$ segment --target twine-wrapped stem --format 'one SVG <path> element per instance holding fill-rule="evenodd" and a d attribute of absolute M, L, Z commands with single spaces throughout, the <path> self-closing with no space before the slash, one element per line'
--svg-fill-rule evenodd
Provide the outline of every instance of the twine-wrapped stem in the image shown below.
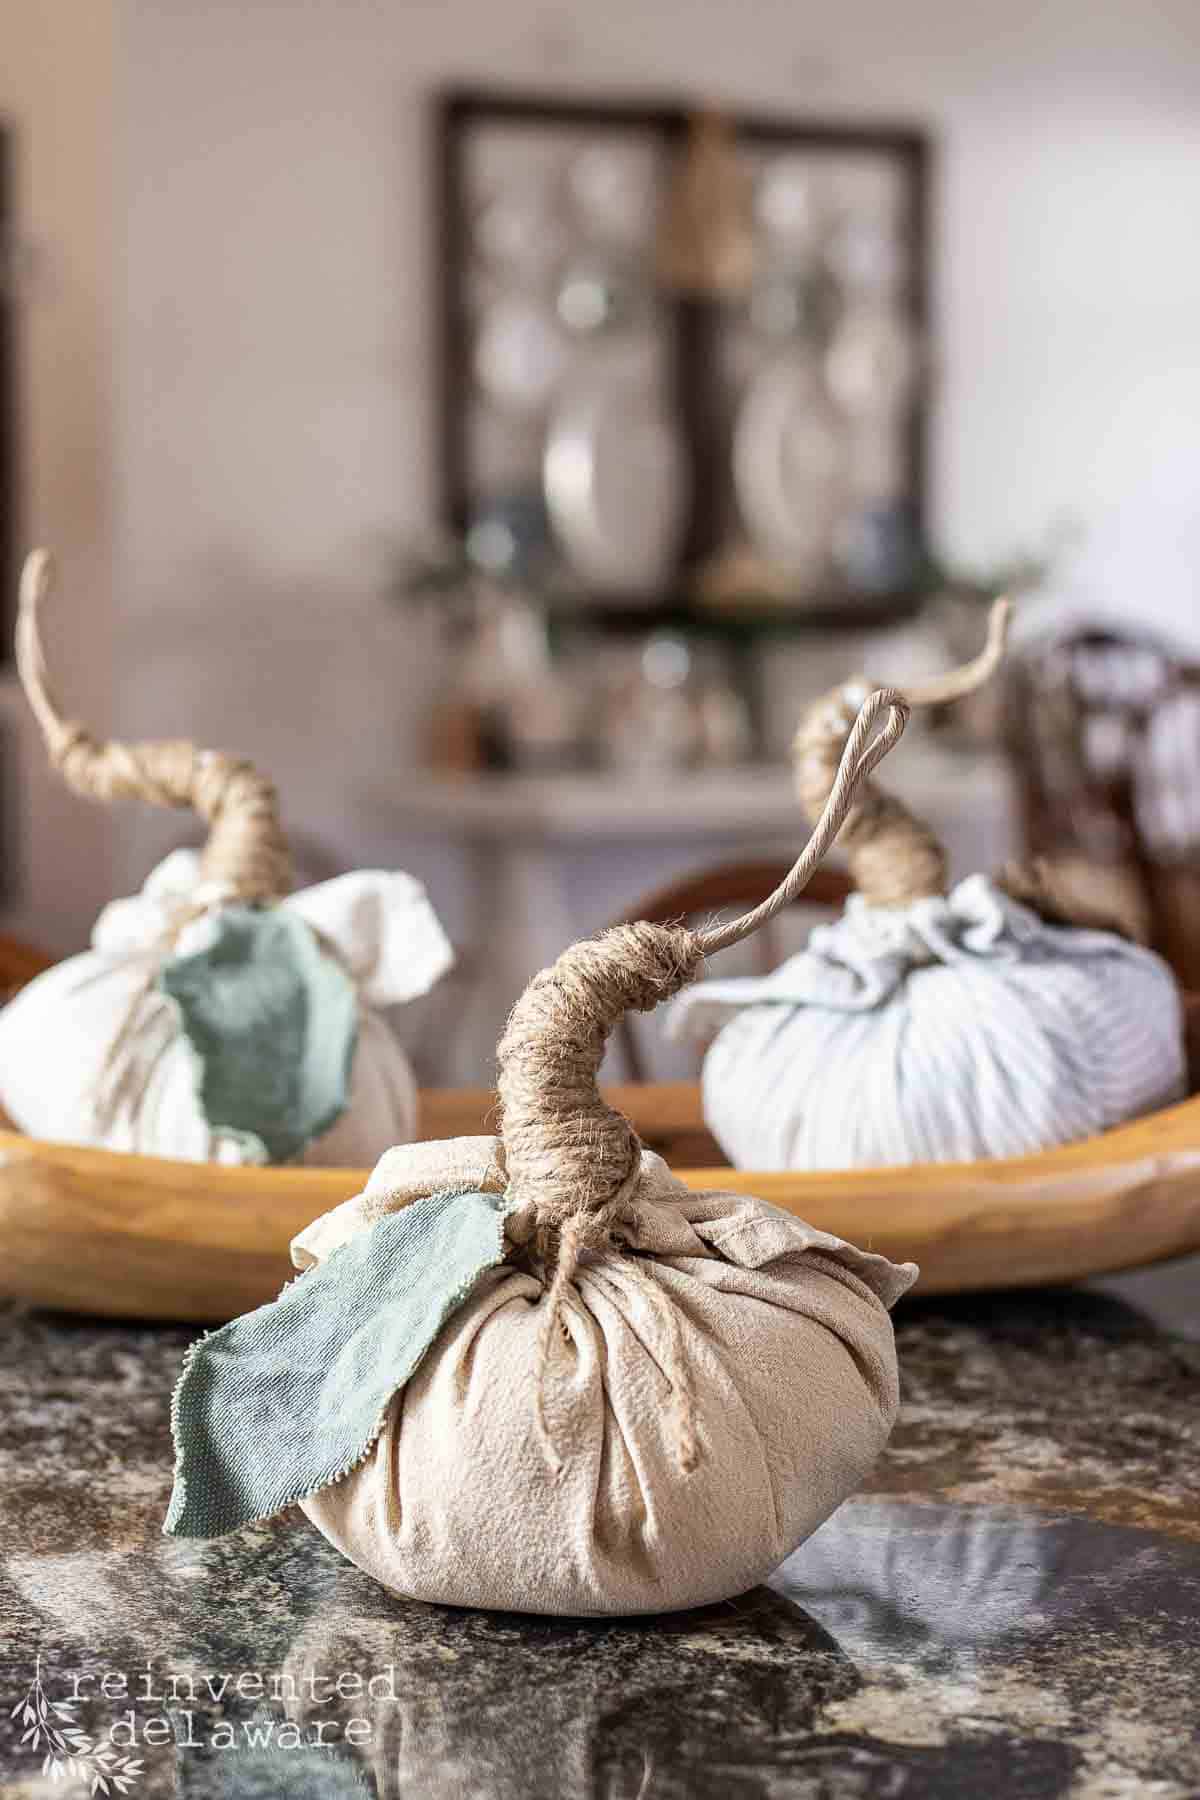
<path fill-rule="evenodd" d="M 498 1050 L 501 1132 L 510 1193 L 517 1206 L 514 1228 L 539 1236 L 547 1252 L 569 1221 L 578 1248 L 604 1243 L 623 1209 L 639 1172 L 641 1144 L 631 1123 L 601 1098 L 596 1080 L 607 1040 L 616 1022 L 630 1009 L 648 1011 L 673 996 L 697 976 L 706 957 L 750 935 L 799 895 L 853 808 L 859 787 L 902 735 L 909 711 L 909 701 L 891 689 L 867 697 L 844 744 L 838 768 L 812 836 L 788 877 L 765 903 L 732 923 L 698 932 L 685 925 L 635 924 L 617 927 L 570 947 L 553 966 L 535 976 L 514 1008 Z M 883 714 L 887 716 L 877 737 L 871 737 Z"/>
<path fill-rule="evenodd" d="M 65 719 L 50 690 L 38 616 L 53 584 L 53 562 L 47 550 L 37 550 L 28 557 L 22 572 L 16 638 L 17 668 L 30 705 L 40 727 L 52 765 L 75 792 L 106 803 L 134 797 L 162 807 L 190 807 L 209 823 L 210 831 L 202 862 L 203 877 L 242 900 L 267 903 L 287 895 L 293 882 L 290 852 L 280 822 L 275 786 L 250 763 L 222 752 L 204 751 L 185 740 L 135 743 L 101 742 L 82 725 Z"/>
<path fill-rule="evenodd" d="M 860 787 L 840 835 L 855 886 L 871 906 L 903 907 L 918 899 L 945 894 L 949 882 L 946 852 L 936 834 L 900 801 L 867 782 Z M 817 817 L 829 796 L 856 713 L 870 684 L 858 677 L 838 687 L 808 708 L 793 741 L 793 764 L 798 795 L 808 817 Z M 992 676 L 1003 658 L 1011 616 L 1011 602 L 1000 598 L 990 612 L 986 645 L 980 655 L 964 666 L 906 691 L 910 707 L 948 704 L 972 694 Z"/>
<path fill-rule="evenodd" d="M 766 902 L 732 923 L 697 932 L 684 925 L 627 924 L 573 946 L 532 980 L 514 1009 L 498 1048 L 502 1149 L 510 1201 L 507 1229 L 511 1240 L 528 1244 L 551 1275 L 543 1301 L 534 1396 L 536 1424 L 544 1455 L 555 1473 L 564 1466 L 546 1416 L 544 1382 L 570 1286 L 582 1252 L 607 1246 L 629 1207 L 640 1176 L 641 1144 L 632 1123 L 599 1095 L 598 1073 L 610 1031 L 628 1009 L 649 1011 L 695 979 L 706 957 L 749 936 L 799 895 L 850 813 L 860 786 L 901 737 L 910 711 L 906 698 L 890 689 L 868 695 L 846 740 L 817 825 L 791 872 Z M 661 1362 L 675 1407 L 674 1442 L 680 1471 L 691 1471 L 700 1455 L 692 1390 L 674 1308 L 648 1272 L 641 1274 L 649 1302 L 658 1309 L 668 1330 Z M 878 737 L 871 735 L 886 712 Z"/>
<path fill-rule="evenodd" d="M 512 1209 L 506 1226 L 511 1239 L 529 1244 L 551 1275 L 543 1303 L 535 1394 L 536 1426 L 547 1462 L 557 1473 L 563 1466 L 545 1412 L 544 1381 L 566 1299 L 582 1251 L 606 1247 L 629 1206 L 640 1175 L 642 1145 L 631 1122 L 601 1098 L 597 1076 L 611 1030 L 628 1009 L 649 1011 L 695 979 L 706 957 L 749 936 L 799 895 L 853 808 L 857 791 L 903 734 L 910 704 L 892 689 L 868 695 L 845 742 L 819 821 L 791 872 L 766 902 L 729 924 L 697 932 L 684 925 L 624 925 L 573 946 L 551 967 L 535 976 L 513 1010 L 498 1049 L 502 1147 Z M 673 1304 L 645 1273 L 647 1297 L 663 1316 L 668 1333 L 662 1362 L 675 1406 L 674 1439 L 679 1468 L 686 1474 L 700 1455 L 693 1396 Z M 878 737 L 871 735 L 886 712 Z"/>

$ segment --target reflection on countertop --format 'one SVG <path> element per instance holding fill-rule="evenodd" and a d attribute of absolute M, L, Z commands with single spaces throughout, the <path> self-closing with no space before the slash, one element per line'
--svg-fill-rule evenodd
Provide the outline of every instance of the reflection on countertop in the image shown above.
<path fill-rule="evenodd" d="M 652 1800 L 652 1796 L 836 1800 L 864 1797 L 1063 1796 L 1181 1800 L 1200 1791 L 1196 1696 L 1200 1688 L 1200 1348 L 1110 1296 L 1061 1292 L 910 1304 L 897 1318 L 906 1409 L 871 1491 L 848 1504 L 762 1588 L 726 1606 L 659 1619 L 612 1622 L 538 1619 L 441 1609 L 392 1599 L 349 1565 L 297 1515 L 207 1545 L 164 1540 L 158 1531 L 170 1484 L 169 1393 L 188 1332 L 8 1315 L 0 1339 L 0 1794 L 62 1793 L 9 1714 L 39 1671 L 49 1701 L 78 1701 L 79 1725 L 141 1761 L 129 1792 L 138 1796 L 421 1796 L 423 1800 Z"/>

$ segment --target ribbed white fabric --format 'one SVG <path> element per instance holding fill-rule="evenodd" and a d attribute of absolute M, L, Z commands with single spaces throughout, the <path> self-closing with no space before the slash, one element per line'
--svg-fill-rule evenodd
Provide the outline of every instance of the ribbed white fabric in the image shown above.
<path fill-rule="evenodd" d="M 860 1167 L 1012 1156 L 1080 1139 L 1184 1097 L 1186 1073 L 1180 995 L 1169 968 L 1157 955 L 1109 933 L 1050 926 L 978 874 L 961 883 L 947 898 L 925 899 L 902 911 L 874 909 L 852 896 L 840 921 L 813 931 L 808 947 L 766 978 L 702 982 L 673 1003 L 666 1026 L 672 1036 L 715 1037 L 705 1058 L 702 1081 L 706 1123 L 735 1166 L 767 1170 Z"/>

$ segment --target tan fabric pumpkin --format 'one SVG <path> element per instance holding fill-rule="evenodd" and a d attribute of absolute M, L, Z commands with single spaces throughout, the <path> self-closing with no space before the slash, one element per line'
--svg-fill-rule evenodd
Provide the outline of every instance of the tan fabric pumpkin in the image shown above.
<path fill-rule="evenodd" d="M 544 1406 L 563 1466 L 554 1472 L 532 1427 L 544 1282 L 511 1266 L 493 1270 L 443 1328 L 415 1376 L 391 1403 L 381 1435 L 359 1468 L 302 1502 L 307 1517 L 355 1564 L 396 1593 L 424 1600 L 555 1614 L 643 1614 L 712 1603 L 760 1582 L 859 1485 L 888 1439 L 899 1399 L 890 1307 L 916 1276 L 914 1265 L 895 1266 L 746 1195 L 688 1190 L 654 1153 L 645 1152 L 621 1253 L 583 1257 L 559 1315 L 565 1336 L 544 1370 Z M 461 1185 L 498 1192 L 497 1145 L 486 1137 L 395 1149 L 382 1160 L 362 1198 L 318 1221 L 294 1241 L 293 1260 L 304 1268 L 386 1213 L 425 1195 Z M 693 1471 L 682 1478 L 674 1448 L 670 1334 L 675 1327 L 692 1392 L 701 1454 Z"/>
<path fill-rule="evenodd" d="M 888 1438 L 899 1396 L 889 1307 L 917 1274 L 814 1229 L 753 1197 L 687 1190 L 599 1093 L 595 1080 L 612 1026 L 630 1007 L 646 1011 L 681 992 L 710 956 L 755 931 L 799 893 L 836 835 L 863 781 L 900 738 L 909 711 L 904 696 L 883 689 L 865 700 L 816 831 L 779 889 L 746 917 L 703 931 L 640 922 L 573 946 L 527 985 L 497 1049 L 502 1136 L 418 1145 L 389 1152 L 362 1194 L 311 1225 L 292 1245 L 301 1276 L 275 1302 L 221 1328 L 190 1351 L 173 1402 L 177 1473 L 164 1529 L 179 1536 L 215 1537 L 295 1503 L 356 1564 L 392 1591 L 423 1600 L 552 1614 L 651 1614 L 724 1600 L 761 1581 L 858 1486 Z"/>

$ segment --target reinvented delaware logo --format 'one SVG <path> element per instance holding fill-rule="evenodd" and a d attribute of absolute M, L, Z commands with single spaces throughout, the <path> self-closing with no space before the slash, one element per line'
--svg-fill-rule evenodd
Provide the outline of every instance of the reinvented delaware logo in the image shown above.
<path fill-rule="evenodd" d="M 22 1700 L 12 1710 L 11 1716 L 22 1724 L 21 1744 L 33 1752 L 43 1751 L 42 1773 L 55 1780 L 74 1779 L 87 1783 L 91 1795 L 130 1794 L 143 1772 L 142 1759 L 122 1754 L 109 1742 L 98 1742 L 77 1724 L 77 1703 L 50 1700 L 41 1681 L 39 1652 L 34 1678 Z"/>

